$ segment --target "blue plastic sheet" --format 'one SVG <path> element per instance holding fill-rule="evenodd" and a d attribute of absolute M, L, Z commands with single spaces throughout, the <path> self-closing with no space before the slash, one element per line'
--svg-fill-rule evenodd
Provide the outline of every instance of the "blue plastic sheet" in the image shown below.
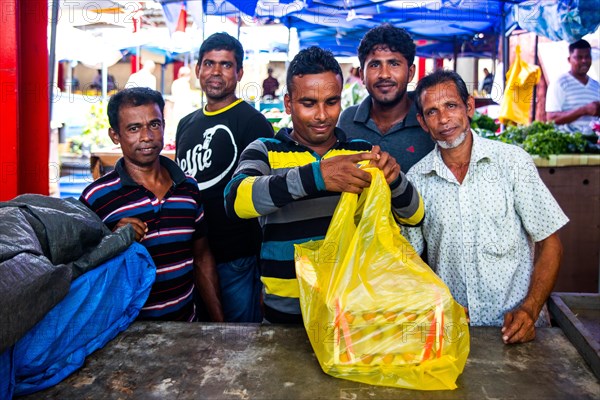
<path fill-rule="evenodd" d="M 22 338 L 14 345 L 12 362 L 10 358 L 10 349 L 0 356 L 0 378 L 3 382 L 0 386 L 0 398 L 11 398 L 10 382 L 15 380 L 14 395 L 23 395 L 35 392 L 57 384 L 82 366 L 87 356 L 104 345 L 133 322 L 147 298 L 155 278 L 155 266 L 146 249 L 139 243 L 135 243 L 124 252 L 73 281 L 68 295 Z"/>

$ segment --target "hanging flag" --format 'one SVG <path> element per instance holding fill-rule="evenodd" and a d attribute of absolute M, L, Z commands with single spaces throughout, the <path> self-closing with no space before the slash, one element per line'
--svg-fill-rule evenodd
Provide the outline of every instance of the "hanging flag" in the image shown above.
<path fill-rule="evenodd" d="M 180 10 L 179 16 L 175 30 L 177 32 L 185 32 L 187 25 L 187 14 L 186 7 L 185 3 L 183 3 Z"/>

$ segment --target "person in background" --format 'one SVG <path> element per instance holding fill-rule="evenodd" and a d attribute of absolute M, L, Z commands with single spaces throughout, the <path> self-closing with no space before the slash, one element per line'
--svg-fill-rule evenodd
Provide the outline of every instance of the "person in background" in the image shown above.
<path fill-rule="evenodd" d="M 494 75 L 490 73 L 488 69 L 484 68 L 483 70 L 484 74 L 484 78 L 481 83 L 480 87 L 480 91 L 485 91 L 485 93 L 489 95 L 491 92 L 493 87 L 494 79 Z"/>
<path fill-rule="evenodd" d="M 359 67 L 352 67 L 348 76 L 345 82 L 345 84 L 351 84 L 355 83 L 360 84 L 362 85 L 362 81 L 360 77 L 360 71 Z"/>
<path fill-rule="evenodd" d="M 263 115 L 242 99 L 237 98 L 235 92 L 237 84 L 242 78 L 244 50 L 240 42 L 226 33 L 215 33 L 202 42 L 195 71 L 207 100 L 207 106 L 184 117 L 179 123 L 176 134 L 176 161 L 186 174 L 195 177 L 203 197 L 208 228 L 208 238 L 211 250 L 216 258 L 220 281 L 223 308 L 226 322 L 262 322 L 260 303 L 261 284 L 258 262 L 261 237 L 260 228 L 256 219 L 242 221 L 229 219 L 225 213 L 223 192 L 240 160 L 240 155 L 247 145 L 260 137 L 273 138 L 273 128 Z"/>
<path fill-rule="evenodd" d="M 193 103 L 193 93 L 190 85 L 191 69 L 186 66 L 179 67 L 178 78 L 174 80 L 171 86 L 171 93 L 173 101 L 173 115 L 174 121 L 178 121 L 182 118 L 195 110 Z"/>
<path fill-rule="evenodd" d="M 587 74 L 590 69 L 592 61 L 591 54 L 591 46 L 587 41 L 582 39 L 569 45 L 569 54 L 568 61 L 570 65 L 570 71 L 560 76 L 558 80 L 549 84 L 546 97 L 546 107 L 547 119 L 555 122 L 563 130 L 570 132 L 593 133 L 592 124 L 600 122 L 600 84 Z"/>
<path fill-rule="evenodd" d="M 102 71 L 103 70 L 99 69 L 97 71 L 97 75 L 95 76 L 93 81 L 91 85 L 91 88 L 97 90 L 102 90 Z M 115 89 L 116 88 L 115 83 L 114 76 L 110 74 L 107 74 L 107 92 L 109 92 Z"/>
<path fill-rule="evenodd" d="M 429 265 L 448 286 L 456 301 L 468 309 L 471 325 L 501 327 L 502 340 L 506 343 L 519 343 L 534 340 L 536 326 L 549 326 L 549 318 L 545 303 L 557 279 L 562 253 L 562 246 L 557 231 L 569 221 L 541 179 L 530 155 L 517 146 L 482 138 L 472 132 L 470 122 L 475 110 L 474 101 L 461 77 L 453 71 L 438 70 L 420 80 L 415 91 L 418 121 L 437 143 L 435 149 L 411 168 L 407 176 L 422 196 L 427 212 L 421 226 L 414 228 L 402 227 L 402 232 L 420 255 L 426 249 Z M 534 255 L 534 246 L 539 247 L 539 254 Z"/>
<path fill-rule="evenodd" d="M 197 316 L 193 293 L 195 287 L 204 300 L 212 321 L 223 321 L 215 262 L 208 245 L 202 199 L 195 180 L 186 176 L 173 161 L 160 155 L 163 145 L 164 121 L 163 115 L 164 101 L 159 92 L 143 87 L 124 89 L 111 97 L 107 109 L 110 126 L 108 133 L 114 143 L 120 145 L 123 156 L 117 163 L 114 170 L 86 187 L 79 200 L 96 213 L 112 231 L 129 223 L 135 231 L 137 240 L 147 248 L 156 266 L 156 280 L 152 287 L 149 297 L 140 313 L 139 319 L 154 320 L 195 321 Z"/>
<path fill-rule="evenodd" d="M 269 98 L 267 97 L 274 98 L 276 95 L 276 91 L 279 87 L 279 83 L 277 79 L 272 76 L 273 70 L 272 68 L 268 68 L 268 77 L 264 80 L 262 84 L 263 90 L 263 98 Z"/>
<path fill-rule="evenodd" d="M 154 75 L 155 65 L 154 61 L 150 60 L 145 60 L 142 65 L 142 69 L 132 74 L 129 78 L 124 88 L 137 87 L 147 87 L 151 89 L 156 90 L 157 86 L 157 81 Z"/>
<path fill-rule="evenodd" d="M 430 137 L 421 128 L 416 118 L 416 110 L 407 90 L 407 86 L 414 76 L 415 70 L 414 60 L 416 48 L 411 37 L 404 29 L 395 27 L 389 24 L 383 24 L 368 31 L 362 39 L 358 49 L 358 56 L 360 64 L 360 76 L 369 94 L 359 105 L 351 106 L 342 112 L 338 125 L 351 138 L 363 139 L 380 146 L 383 151 L 389 152 L 401 166 L 403 172 L 407 172 L 413 165 L 433 149 L 434 144 Z"/>
<path fill-rule="evenodd" d="M 265 319 L 272 323 L 302 323 L 299 299 L 299 288 L 295 273 L 294 244 L 324 238 L 340 196 L 341 192 L 359 193 L 370 184 L 371 174 L 357 167 L 359 163 L 371 163 L 382 170 L 390 187 L 392 196 L 391 207 L 398 222 L 413 225 L 421 222 L 424 212 L 419 195 L 401 171 L 397 162 L 387 153 L 363 140 L 348 140 L 342 130 L 335 127 L 341 110 L 343 78 L 341 69 L 331 52 L 314 46 L 299 52 L 290 63 L 287 73 L 284 101 L 286 112 L 292 116 L 293 129 L 280 129 L 274 139 L 261 138 L 251 143 L 242 154 L 239 166 L 225 191 L 227 214 L 233 218 L 259 218 L 263 231 L 261 258 Z"/>

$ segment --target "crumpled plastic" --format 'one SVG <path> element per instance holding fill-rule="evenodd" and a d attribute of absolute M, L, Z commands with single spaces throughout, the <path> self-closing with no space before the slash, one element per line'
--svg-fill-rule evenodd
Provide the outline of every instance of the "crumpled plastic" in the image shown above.
<path fill-rule="evenodd" d="M 299 281 L 301 309 L 305 328 L 323 372 L 336 377 L 376 385 L 425 390 L 444 390 L 457 388 L 455 381 L 463 370 L 469 351 L 470 338 L 464 309 L 452 297 L 447 287 L 420 258 L 406 239 L 401 235 L 390 209 L 390 190 L 381 171 L 375 168 L 366 168 L 373 176 L 371 185 L 359 196 L 343 192 L 324 240 L 295 245 L 296 273 Z"/>

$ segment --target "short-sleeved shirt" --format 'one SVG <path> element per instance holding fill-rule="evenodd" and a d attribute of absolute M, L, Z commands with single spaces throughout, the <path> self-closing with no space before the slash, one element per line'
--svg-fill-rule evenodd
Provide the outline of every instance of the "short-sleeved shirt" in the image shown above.
<path fill-rule="evenodd" d="M 150 295 L 140 313 L 140 319 L 193 321 L 196 315 L 193 299 L 194 282 L 193 277 L 193 259 L 192 242 L 205 234 L 204 214 L 200 194 L 195 179 L 186 177 L 176 164 L 166 157 L 160 156 L 161 165 L 167 169 L 173 181 L 173 185 L 160 201 L 153 193 L 133 180 L 124 167 L 123 158 L 116 163 L 115 170 L 93 182 L 83 191 L 80 200 L 100 217 L 111 231 L 121 219 L 128 217 L 138 218 L 147 224 L 148 231 L 141 242 L 147 249 L 156 265 L 157 271 L 156 280 L 151 289 Z"/>
<path fill-rule="evenodd" d="M 588 76 L 588 81 L 585 85 L 572 76 L 569 72 L 560 76 L 558 80 L 550 83 L 547 91 L 546 100 L 546 112 L 562 112 L 572 110 L 583 106 L 594 101 L 600 101 L 600 84 L 595 80 Z M 559 125 L 560 129 L 570 132 L 592 133 L 592 123 L 600 120 L 597 116 L 583 116 L 568 124 Z"/>
<path fill-rule="evenodd" d="M 374 145 L 379 145 L 383 151 L 390 153 L 400 165 L 402 172 L 406 173 L 414 164 L 420 160 L 434 148 L 434 143 L 429 134 L 420 127 L 416 117 L 416 108 L 413 101 L 404 120 L 392 126 L 390 130 L 384 134 L 379 129 L 370 116 L 372 100 L 370 95 L 358 105 L 352 106 L 343 111 L 337 124 L 347 135 L 348 139 L 363 139 Z"/>
<path fill-rule="evenodd" d="M 502 326 L 504 313 L 520 305 L 528 293 L 533 267 L 534 243 L 546 239 L 569 221 L 541 179 L 532 158 L 519 147 L 474 136 L 469 168 L 463 182 L 459 183 L 443 161 L 437 147 L 410 170 L 407 176 L 422 196 L 426 211 L 424 222 L 419 228 L 402 227 L 402 232 L 420 255 L 426 242 L 428 263 L 448 286 L 456 301 L 469 308 L 471 325 Z"/>

